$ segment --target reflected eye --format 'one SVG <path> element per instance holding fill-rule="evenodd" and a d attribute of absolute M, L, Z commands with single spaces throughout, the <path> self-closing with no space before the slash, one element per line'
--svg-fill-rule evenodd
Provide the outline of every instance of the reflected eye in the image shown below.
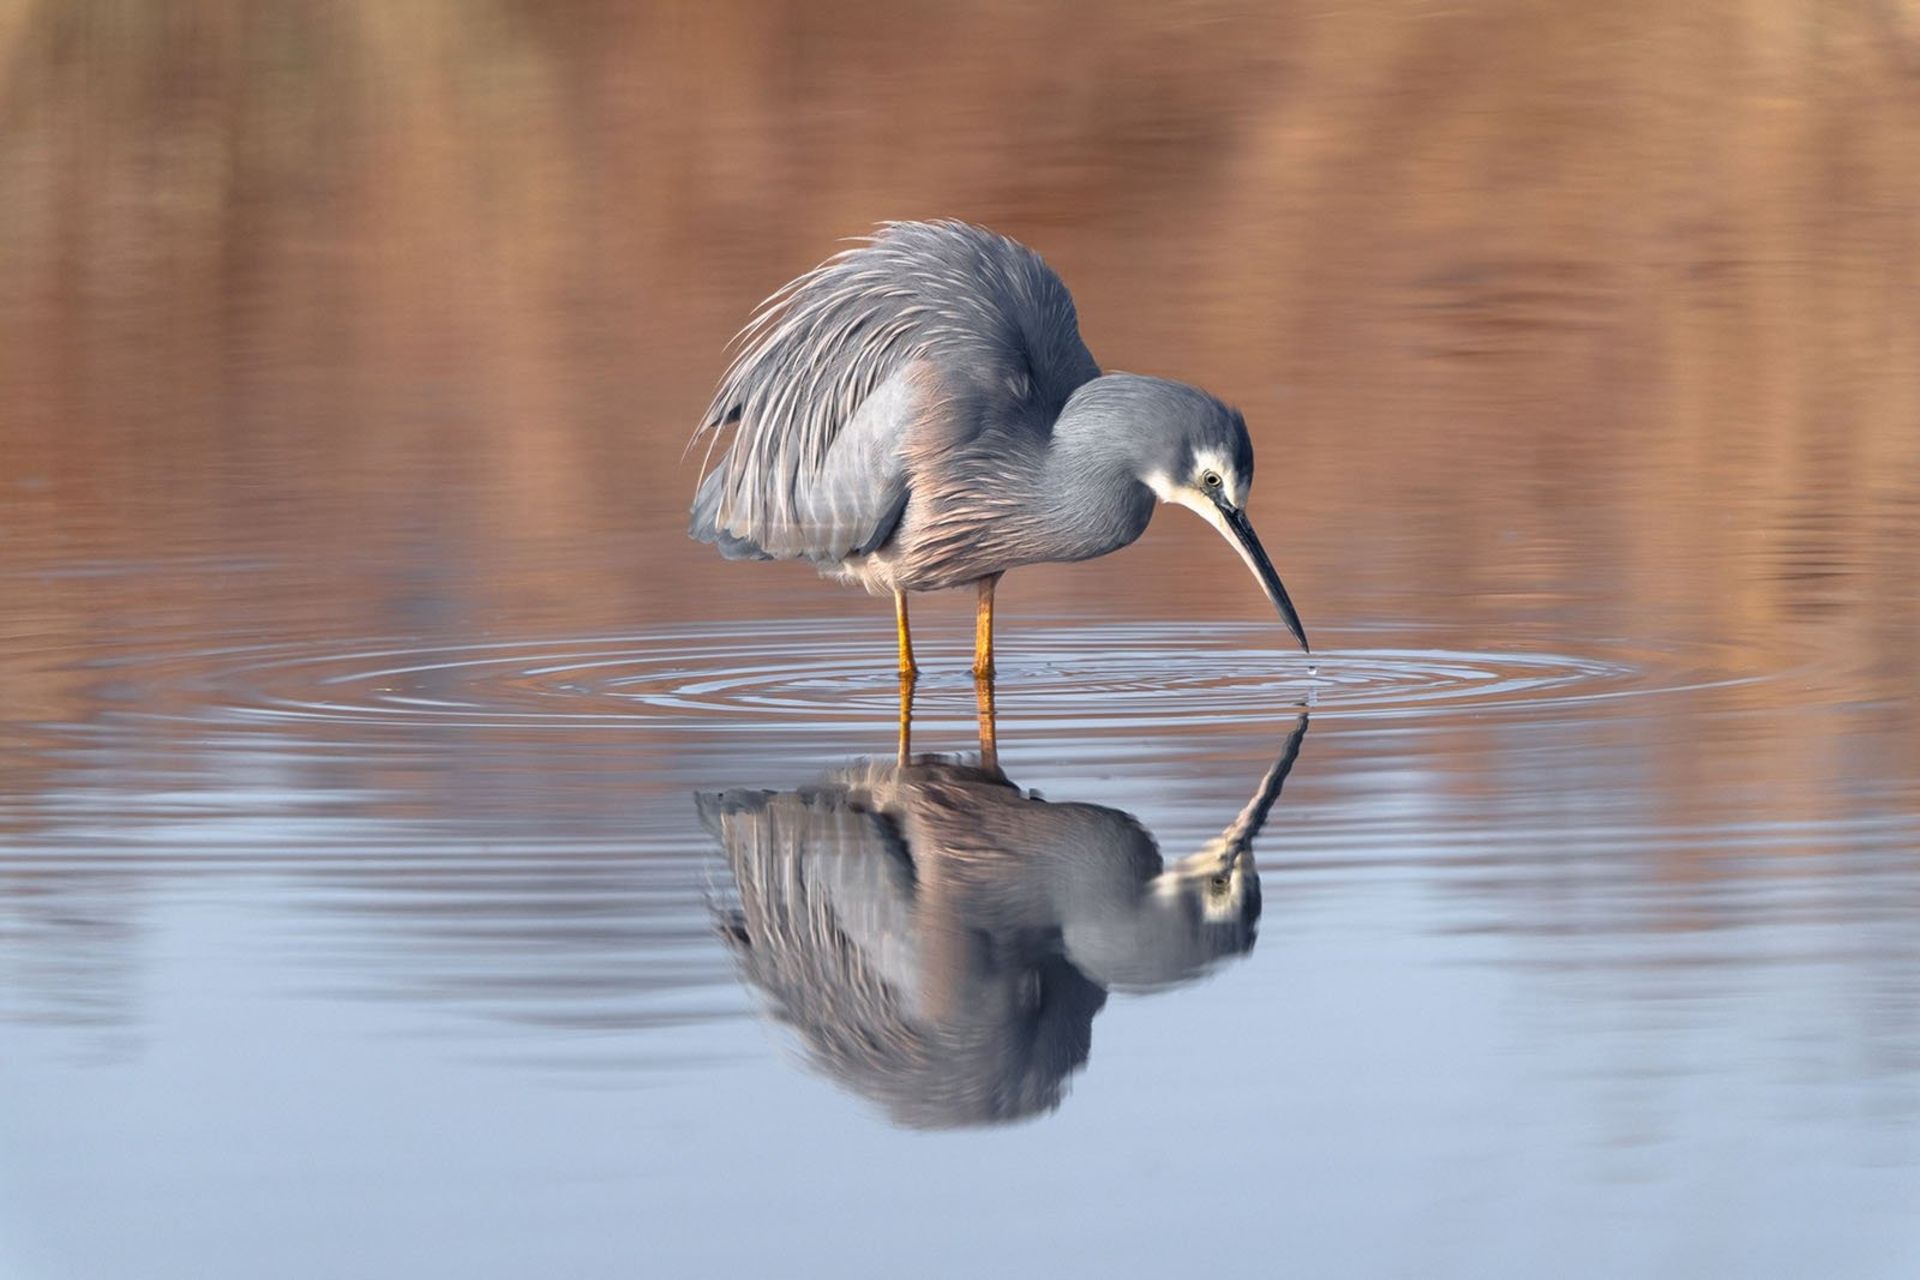
<path fill-rule="evenodd" d="M 1202 485 L 1208 489 L 1219 489 L 1223 482 L 1222 477 L 1217 472 L 1209 470 L 1202 474 L 1201 479 Z"/>
<path fill-rule="evenodd" d="M 1217 894 L 1226 892 L 1230 886 L 1230 878 L 1225 875 L 1215 875 L 1209 879 L 1209 888 Z"/>

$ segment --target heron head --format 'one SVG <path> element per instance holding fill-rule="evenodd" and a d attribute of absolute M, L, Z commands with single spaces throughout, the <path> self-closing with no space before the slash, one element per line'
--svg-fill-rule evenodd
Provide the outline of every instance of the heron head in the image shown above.
<path fill-rule="evenodd" d="M 1099 393 L 1118 396 L 1127 407 L 1123 417 L 1137 442 L 1138 479 L 1162 502 L 1187 506 L 1211 524 L 1234 546 L 1304 650 L 1309 648 L 1303 627 L 1285 588 L 1257 536 L 1246 512 L 1254 471 L 1254 454 L 1245 422 L 1240 412 L 1199 388 L 1183 383 L 1135 375 L 1111 374 L 1088 385 L 1113 384 Z"/>

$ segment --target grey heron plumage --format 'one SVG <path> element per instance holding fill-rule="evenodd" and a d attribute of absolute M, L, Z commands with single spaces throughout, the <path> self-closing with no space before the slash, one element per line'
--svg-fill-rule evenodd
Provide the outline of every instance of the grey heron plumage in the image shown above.
<path fill-rule="evenodd" d="M 1003 236 L 960 222 L 893 222 L 774 293 L 741 334 L 741 346 L 694 438 L 710 461 L 693 503 L 690 533 L 734 558 L 808 559 L 832 575 L 897 598 L 904 672 L 912 670 L 905 593 L 979 584 L 983 609 L 975 671 L 990 671 L 992 588 L 1002 573 L 1022 565 L 1089 559 L 1131 544 L 1146 528 L 1157 501 L 1188 505 L 1233 543 L 1303 647 L 1308 644 L 1297 614 L 1245 514 L 1254 454 L 1242 415 L 1198 386 L 1100 369 L 1080 337 L 1074 301 L 1063 282 L 1033 251 Z"/>

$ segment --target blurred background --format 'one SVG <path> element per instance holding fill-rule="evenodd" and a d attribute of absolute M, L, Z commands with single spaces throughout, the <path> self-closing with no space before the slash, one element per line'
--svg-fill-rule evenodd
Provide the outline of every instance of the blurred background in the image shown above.
<path fill-rule="evenodd" d="M 1231 1208 L 1278 1214 L 1310 1272 L 1443 1274 L 1914 1275 L 1920 1251 L 1920 125 L 1920 5 L 1911 0 L 1001 3 L 0 1 L 0 1083 L 0 1263 L 22 1277 L 216 1275 L 205 1196 L 236 1194 L 252 1218 L 233 1274 L 516 1273 L 563 1258 L 567 1274 L 702 1274 L 737 1171 L 694 1151 L 754 1151 L 771 1171 L 828 1165 L 895 1215 L 903 1255 L 981 1262 L 973 1233 L 868 1179 L 890 1169 L 1005 1227 L 1021 1199 L 960 1195 L 995 1174 L 995 1148 L 906 1142 L 851 1100 L 778 1155 L 787 1111 L 735 1131 L 715 1113 L 780 1096 L 809 1116 L 840 1097 L 759 1039 L 701 905 L 714 870 L 685 797 L 700 786 L 788 787 L 891 740 L 885 607 L 790 566 L 727 565 L 681 536 L 697 466 L 680 452 L 757 300 L 883 218 L 963 217 L 1027 241 L 1065 277 L 1102 365 L 1198 381 L 1244 409 L 1260 454 L 1253 515 L 1312 632 L 1388 689 L 1329 694 L 1288 795 L 1302 853 L 1294 945 L 1270 942 L 1234 982 L 1140 1004 L 1139 1069 L 1021 1133 L 1023 1166 L 1080 1177 L 1118 1150 L 1113 1181 L 1050 1211 L 1135 1264 L 1249 1266 L 1267 1255 L 1115 1232 L 1107 1211 L 1140 1179 L 1235 1169 Z M 1248 729 L 1233 679 L 1119 746 L 1099 724 L 1098 637 L 1048 648 L 1027 674 L 1091 702 L 1022 701 L 1020 635 L 1091 618 L 1157 626 L 1151 663 L 1100 677 L 1151 687 L 1266 605 L 1208 529 L 1169 515 L 1123 556 L 1009 578 L 1008 772 L 1062 797 L 1123 805 L 1172 844 L 1216 830 L 1243 800 L 1293 709 Z M 1173 1083 L 1267 1051 L 1290 1063 L 1255 1118 L 1154 1109 Z M 615 732 L 570 716 L 629 709 L 580 648 L 605 636 L 653 699 Z M 1517 689 L 1500 715 L 1422 713 L 1430 681 Z M 1526 653 L 1566 674 L 1574 692 L 1531 710 L 1505 662 Z M 387 1205 L 354 1272 L 326 1244 L 367 1196 Z M 935 679 L 930 749 L 964 746 L 968 705 Z M 362 1131 L 284 1130 L 286 1101 L 359 1115 Z M 660 645 L 683 623 L 713 624 L 732 656 Z M 509 645 L 511 670 L 468 682 L 459 651 Z M 1019 1246 L 1050 1265 L 1102 1262 L 1037 1230 Z M 860 1215 L 810 1200 L 794 1229 L 848 1231 Z M 257 1161 L 185 1155 L 228 1123 Z M 825 653 L 854 673 L 782 702 Z M 927 626 L 964 644 L 959 600 L 928 603 Z M 1126 1055 L 1105 1013 L 1087 1081 Z M 545 1074 L 582 1053 L 603 1065 L 589 1088 Z M 503 860 L 481 877 L 434 864 L 481 848 Z M 409 1158 L 368 1155 L 428 1111 Z M 759 662 L 753 645 L 798 626 L 806 646 Z M 591 1213 L 527 1196 L 590 1183 Z M 498 1123 L 492 1146 L 471 1153 L 450 1137 Z M 1243 630 L 1223 674 L 1257 667 Z"/>
<path fill-rule="evenodd" d="M 380 535 L 438 542 L 495 570 L 463 588 L 473 609 L 628 598 L 639 583 L 696 615 L 729 608 L 740 582 L 669 538 L 694 475 L 678 455 L 723 363 L 722 346 L 764 294 L 884 217 L 962 216 L 1032 242 L 1076 289 L 1088 342 L 1104 365 L 1194 379 L 1244 407 L 1263 447 L 1260 507 L 1322 619 L 1355 613 L 1369 585 L 1422 586 L 1446 601 L 1593 596 L 1550 556 L 1517 554 L 1501 534 L 1522 524 L 1607 566 L 1612 625 L 1681 617 L 1722 635 L 1785 623 L 1861 655 L 1912 632 L 1912 477 L 1920 463 L 1920 10 L 1896 0 L 1825 3 L 1125 4 L 1096 18 L 1075 5 L 154 4 L 86 2 L 5 5 L 0 305 L 8 564 L 48 563 L 106 548 L 189 551 L 232 545 L 351 563 Z M 616 555 L 553 557 L 580 537 L 623 540 Z"/>

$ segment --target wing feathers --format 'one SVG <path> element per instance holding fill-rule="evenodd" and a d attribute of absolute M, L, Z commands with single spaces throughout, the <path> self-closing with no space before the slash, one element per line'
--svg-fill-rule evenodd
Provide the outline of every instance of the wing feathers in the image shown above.
<path fill-rule="evenodd" d="M 988 400 L 977 420 L 1056 411 L 1073 388 L 1099 372 L 1079 337 L 1070 294 L 1032 251 L 981 228 L 949 223 L 886 223 L 869 241 L 841 252 L 774 292 L 736 336 L 738 351 L 693 439 L 706 441 L 708 453 L 689 531 L 697 538 L 770 557 L 834 561 L 884 544 L 905 505 L 915 435 L 936 403 L 951 401 L 933 389 L 963 385 Z M 716 461 L 712 454 L 729 427 L 732 439 Z M 941 435 L 951 439 L 953 423 L 941 423 Z"/>

